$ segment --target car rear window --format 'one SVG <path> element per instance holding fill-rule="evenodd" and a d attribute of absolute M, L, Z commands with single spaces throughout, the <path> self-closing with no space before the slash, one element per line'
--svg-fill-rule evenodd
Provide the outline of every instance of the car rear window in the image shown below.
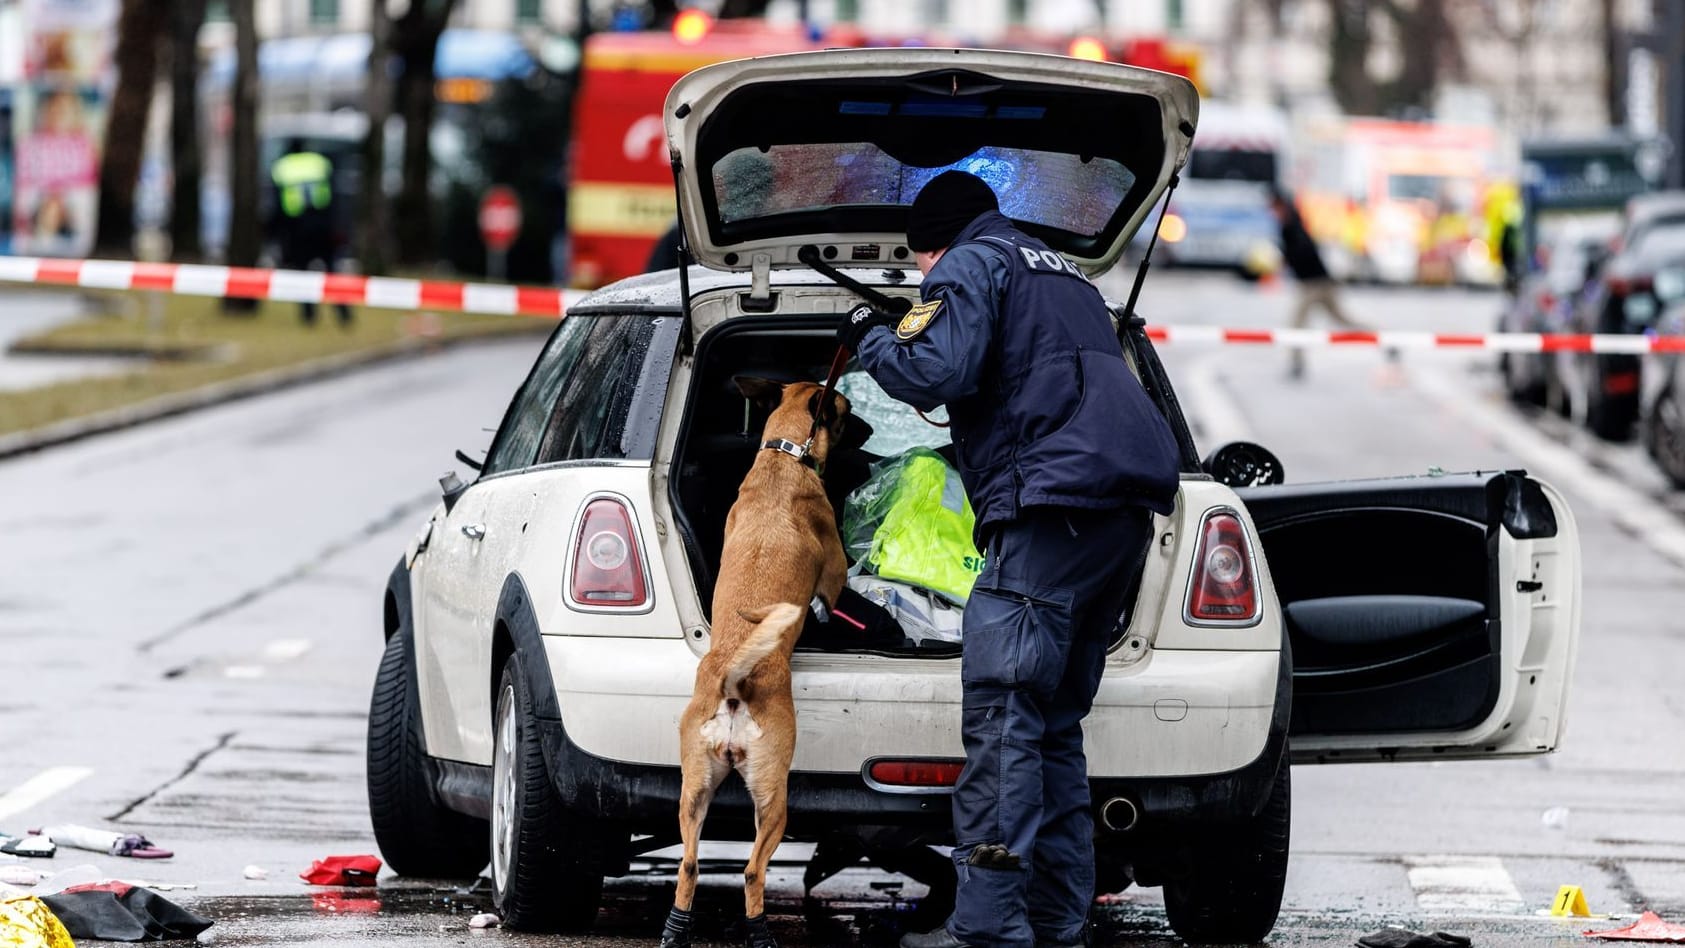
<path fill-rule="evenodd" d="M 721 220 L 727 224 L 775 214 L 853 206 L 910 205 L 926 182 L 947 170 L 963 170 L 983 178 L 1000 198 L 1003 213 L 1018 220 L 1063 229 L 1085 236 L 1099 235 L 1137 180 L 1135 174 L 1115 160 L 1017 148 L 985 147 L 960 160 L 934 168 L 905 164 L 871 143 L 823 142 L 739 148 L 729 153 L 713 166 L 713 186 Z"/>

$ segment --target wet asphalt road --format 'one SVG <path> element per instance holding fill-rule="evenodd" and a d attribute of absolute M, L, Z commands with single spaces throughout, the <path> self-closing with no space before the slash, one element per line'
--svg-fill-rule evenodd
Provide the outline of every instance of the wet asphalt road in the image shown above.
<path fill-rule="evenodd" d="M 373 851 L 362 787 L 363 718 L 379 649 L 378 598 L 386 574 L 437 495 L 434 481 L 459 447 L 478 454 L 539 345 L 538 338 L 462 348 L 0 463 L 0 713 L 7 751 L 0 758 L 0 832 L 68 821 L 125 828 L 177 851 L 171 861 L 135 862 L 67 850 L 36 867 L 62 871 L 86 862 L 102 874 L 191 887 L 172 894 L 218 921 L 210 935 L 220 944 L 652 944 L 666 902 L 666 866 L 615 883 L 598 933 L 586 938 L 546 939 L 468 930 L 467 917 L 490 901 L 446 884 L 384 879 L 378 892 L 308 889 L 295 878 L 316 856 Z M 1273 448 L 1294 480 L 1522 465 L 1564 489 L 1576 507 L 1586 560 L 1582 641 L 1564 750 L 1548 759 L 1504 763 L 1296 767 L 1292 871 L 1276 944 L 1339 944 L 1387 923 L 1471 933 L 1480 945 L 1578 943 L 1578 926 L 1534 917 L 1563 883 L 1583 885 L 1596 912 L 1653 909 L 1685 921 L 1685 691 L 1685 585 L 1676 559 L 1685 544 L 1679 504 L 1633 446 L 1603 446 L 1548 419 L 1525 419 L 1501 403 L 1490 367 L 1470 356 L 1409 353 L 1397 364 L 1372 351 L 1312 353 L 1309 378 L 1290 383 L 1280 350 L 1183 348 L 1165 356 L 1203 445 L 1249 436 Z M 803 848 L 783 847 L 774 927 L 787 944 L 891 943 L 917 886 L 859 869 L 827 884 L 805 923 L 798 884 Z M 1259 290 L 1224 276 L 1169 272 L 1151 279 L 1141 307 L 1152 322 L 1280 326 L 1292 290 Z M 1463 291 L 1351 291 L 1355 316 L 1382 328 L 1484 330 L 1492 325 L 1499 297 Z M 1100 912 L 1107 944 L 1172 944 L 1157 890 L 1131 891 Z M 739 903 L 728 873 L 704 890 L 702 934 L 725 944 Z M 1566 819 L 1549 828 L 1542 815 L 1566 807 Z M 243 879 L 247 865 L 267 870 L 267 880 Z"/>

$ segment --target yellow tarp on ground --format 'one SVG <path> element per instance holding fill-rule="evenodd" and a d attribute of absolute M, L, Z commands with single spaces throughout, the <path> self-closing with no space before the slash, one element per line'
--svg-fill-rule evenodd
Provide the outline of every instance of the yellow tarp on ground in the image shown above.
<path fill-rule="evenodd" d="M 8 894 L 0 893 L 0 948 L 75 948 L 73 940 L 62 924 L 45 903 L 35 896 L 20 893 Z"/>

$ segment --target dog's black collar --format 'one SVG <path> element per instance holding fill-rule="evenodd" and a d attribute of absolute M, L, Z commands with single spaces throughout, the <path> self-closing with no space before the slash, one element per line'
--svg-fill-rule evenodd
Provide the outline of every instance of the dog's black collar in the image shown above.
<path fill-rule="evenodd" d="M 792 456 L 805 465 L 817 471 L 818 467 L 816 462 L 809 452 L 811 447 L 811 441 L 807 444 L 799 444 L 785 439 L 779 438 L 765 441 L 760 447 L 764 450 L 774 450 Z"/>

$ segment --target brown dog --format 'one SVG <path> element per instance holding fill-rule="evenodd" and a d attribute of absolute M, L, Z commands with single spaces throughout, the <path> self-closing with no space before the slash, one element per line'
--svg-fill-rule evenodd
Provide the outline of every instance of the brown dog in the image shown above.
<path fill-rule="evenodd" d="M 745 872 L 745 911 L 752 948 L 775 945 L 763 922 L 765 871 L 786 827 L 787 779 L 794 753 L 796 725 L 789 660 L 813 596 L 833 606 L 845 583 L 847 565 L 832 507 L 818 472 L 846 425 L 865 426 L 848 418 L 848 400 L 835 392 L 825 420 L 807 445 L 820 406 L 821 386 L 807 382 L 784 385 L 760 379 L 738 379 L 743 395 L 763 405 L 775 405 L 764 429 L 762 446 L 727 517 L 719 578 L 713 600 L 711 646 L 698 667 L 692 700 L 682 716 L 679 731 L 683 777 L 679 819 L 684 848 L 674 906 L 660 941 L 664 948 L 688 947 L 690 914 L 698 878 L 698 846 L 702 825 L 714 793 L 732 769 L 741 774 L 755 807 L 756 839 Z"/>

